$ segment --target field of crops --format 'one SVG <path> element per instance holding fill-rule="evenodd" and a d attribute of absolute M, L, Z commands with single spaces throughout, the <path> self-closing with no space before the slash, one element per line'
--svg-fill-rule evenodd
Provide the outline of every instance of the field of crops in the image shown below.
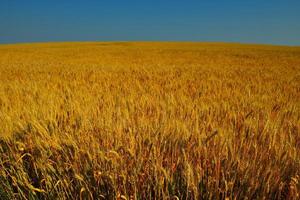
<path fill-rule="evenodd" d="M 169 199 L 300 199 L 300 47 L 211 43 L 102 42 L 59 43 L 0 45 L 0 199 Z"/>

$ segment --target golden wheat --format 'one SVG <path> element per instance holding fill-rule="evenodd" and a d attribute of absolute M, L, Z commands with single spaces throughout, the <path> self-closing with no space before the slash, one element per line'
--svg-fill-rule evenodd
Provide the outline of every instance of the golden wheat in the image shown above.
<path fill-rule="evenodd" d="M 118 42 L 96 43 L 61 43 L 6 45 L 0 45 L 0 199 L 209 199 L 300 199 L 300 48 L 262 45 L 250 45 L 211 43 L 192 43 Z"/>

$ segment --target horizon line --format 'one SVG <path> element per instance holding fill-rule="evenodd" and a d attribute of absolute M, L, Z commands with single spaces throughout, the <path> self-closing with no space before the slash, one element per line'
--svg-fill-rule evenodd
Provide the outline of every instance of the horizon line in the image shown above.
<path fill-rule="evenodd" d="M 300 47 L 300 43 L 299 45 L 295 44 L 296 45 L 288 44 L 267 43 L 248 42 L 244 42 L 224 41 L 216 41 L 212 40 L 210 41 L 202 40 L 204 41 L 198 40 L 52 40 L 50 41 L 36 41 L 8 42 L 0 42 L 0 45 L 18 45 L 35 44 L 39 44 L 60 43 L 111 43 L 115 42 L 128 43 L 135 43 L 133 42 L 140 43 L 145 43 L 149 42 L 158 43 L 204 43 L 225 44 L 229 44 L 248 45 L 254 45 L 271 46 L 292 47 Z"/>

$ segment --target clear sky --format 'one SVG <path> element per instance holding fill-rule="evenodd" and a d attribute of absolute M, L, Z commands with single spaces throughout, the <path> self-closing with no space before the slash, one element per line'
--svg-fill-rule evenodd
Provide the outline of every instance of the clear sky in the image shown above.
<path fill-rule="evenodd" d="M 0 0 L 0 43 L 37 42 L 60 41 L 129 41 L 133 40 L 142 41 L 213 41 L 275 44 L 300 45 L 300 0 L 192 0 L 88 0 Z"/>

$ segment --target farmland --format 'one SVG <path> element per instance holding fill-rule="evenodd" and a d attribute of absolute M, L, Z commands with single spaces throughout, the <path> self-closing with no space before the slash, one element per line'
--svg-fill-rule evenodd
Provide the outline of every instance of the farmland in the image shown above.
<path fill-rule="evenodd" d="M 49 43 L 0 45 L 0 199 L 218 199 L 300 199 L 300 47 L 216 43 L 164 42 L 71 42 L 69 43 Z"/>

